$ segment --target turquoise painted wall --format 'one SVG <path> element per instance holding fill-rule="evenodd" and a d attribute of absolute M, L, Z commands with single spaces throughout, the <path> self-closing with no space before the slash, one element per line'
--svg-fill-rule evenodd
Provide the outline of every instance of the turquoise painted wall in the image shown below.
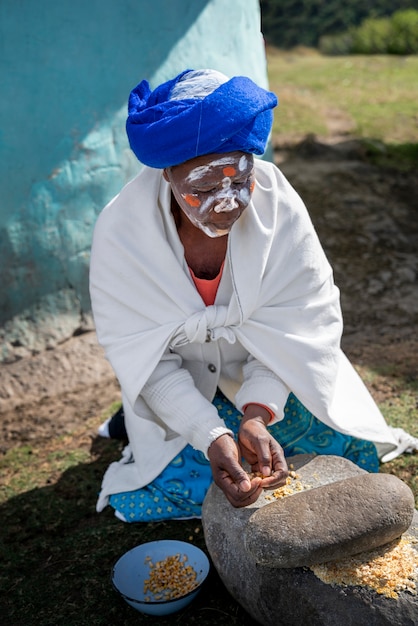
<path fill-rule="evenodd" d="M 129 91 L 144 77 L 154 86 L 186 68 L 211 67 L 229 74 L 246 74 L 263 86 L 267 86 L 265 52 L 260 30 L 259 0 L 3 0 L 0 4 L 0 65 L 2 92 L 0 103 L 0 257 L 1 279 L 0 320 L 1 360 L 11 360 L 54 345 L 75 333 L 92 327 L 88 289 L 89 248 L 96 216 L 103 207 L 141 167 L 129 150 L 125 133 L 126 105 Z"/>

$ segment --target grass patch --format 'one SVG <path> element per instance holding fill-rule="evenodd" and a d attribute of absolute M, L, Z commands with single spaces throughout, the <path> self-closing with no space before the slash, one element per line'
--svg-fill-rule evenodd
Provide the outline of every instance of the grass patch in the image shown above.
<path fill-rule="evenodd" d="M 355 55 L 336 57 L 323 56 L 316 51 L 298 50 L 284 52 L 268 48 L 268 72 L 271 89 L 278 94 L 280 103 L 275 112 L 273 133 L 278 136 L 282 133 L 304 136 L 311 133 L 327 136 L 333 133 L 328 120 L 337 112 L 346 119 L 351 127 L 350 132 L 360 138 L 372 138 L 390 145 L 412 146 L 418 144 L 418 127 L 416 109 L 418 94 L 418 56 L 397 57 L 392 55 Z M 413 151 L 416 158 L 416 150 L 404 148 L 408 152 Z"/>
<path fill-rule="evenodd" d="M 379 407 L 389 425 L 396 428 L 402 428 L 416 437 L 418 437 L 417 417 L 418 389 L 418 381 L 411 376 L 398 375 L 395 365 L 385 365 L 372 368 L 363 366 L 355 366 L 362 379 L 369 386 L 373 394 L 373 388 L 377 392 L 382 389 L 386 397 L 379 402 Z"/>
<path fill-rule="evenodd" d="M 385 418 L 390 425 L 394 427 L 403 428 L 409 432 L 416 431 L 417 394 L 407 389 L 402 391 L 395 397 L 381 404 L 380 408 Z"/>
<path fill-rule="evenodd" d="M 370 162 L 380 167 L 393 167 L 402 171 L 409 171 L 417 166 L 418 162 L 418 143 L 392 144 L 386 144 L 377 140 L 363 139 L 361 144 L 365 147 L 365 152 Z"/>

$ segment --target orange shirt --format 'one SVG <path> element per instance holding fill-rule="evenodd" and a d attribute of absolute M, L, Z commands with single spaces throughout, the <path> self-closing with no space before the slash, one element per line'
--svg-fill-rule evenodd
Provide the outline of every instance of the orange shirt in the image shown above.
<path fill-rule="evenodd" d="M 195 285 L 198 292 L 207 307 L 208 306 L 213 305 L 215 301 L 216 295 L 222 275 L 224 264 L 223 262 L 218 275 L 213 279 L 208 280 L 196 277 L 192 269 L 189 266 L 189 270 Z"/>

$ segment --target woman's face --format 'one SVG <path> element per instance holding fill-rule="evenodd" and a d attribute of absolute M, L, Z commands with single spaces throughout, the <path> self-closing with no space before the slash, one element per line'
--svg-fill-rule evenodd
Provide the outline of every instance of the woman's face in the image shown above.
<path fill-rule="evenodd" d="M 255 182 L 253 155 L 238 151 L 224 154 L 214 154 L 197 157 L 179 165 L 164 169 L 164 176 L 171 186 L 174 197 L 182 211 L 194 226 L 200 229 L 209 237 L 220 237 L 229 233 L 233 225 L 243 212 L 250 202 Z"/>

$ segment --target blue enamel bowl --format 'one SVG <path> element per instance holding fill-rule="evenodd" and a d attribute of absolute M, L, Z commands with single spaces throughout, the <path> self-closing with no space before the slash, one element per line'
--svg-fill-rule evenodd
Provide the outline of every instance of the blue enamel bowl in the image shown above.
<path fill-rule="evenodd" d="M 210 566 L 208 558 L 204 552 L 192 544 L 175 540 L 160 540 L 142 544 L 126 552 L 116 563 L 112 568 L 111 579 L 114 587 L 130 606 L 145 614 L 157 616 L 167 615 L 181 610 L 191 603 L 198 593 L 209 572 Z M 154 563 L 176 555 L 187 556 L 187 564 L 192 566 L 196 574 L 197 586 L 191 591 L 171 600 L 154 600 L 148 591 L 147 598 L 144 589 L 144 582 L 150 575 L 149 558 Z"/>

